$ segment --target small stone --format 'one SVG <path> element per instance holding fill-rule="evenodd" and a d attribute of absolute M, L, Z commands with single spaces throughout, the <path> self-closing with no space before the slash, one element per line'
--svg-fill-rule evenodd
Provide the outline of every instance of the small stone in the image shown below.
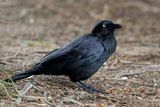
<path fill-rule="evenodd" d="M 33 24 L 35 22 L 34 18 L 30 18 L 29 23 Z"/>
<path fill-rule="evenodd" d="M 129 78 L 127 77 L 121 77 L 121 79 L 126 80 Z"/>

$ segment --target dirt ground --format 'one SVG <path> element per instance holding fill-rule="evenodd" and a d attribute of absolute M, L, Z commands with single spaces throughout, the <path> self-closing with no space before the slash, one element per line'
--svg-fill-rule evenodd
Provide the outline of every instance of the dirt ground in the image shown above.
<path fill-rule="evenodd" d="M 160 0 L 78 0 L 10 0 L 0 0 L 0 107 L 47 107 L 51 106 L 64 107 L 108 107 L 160 107 Z M 107 19 L 121 24 L 123 28 L 116 32 L 116 36 L 118 44 L 116 52 L 93 77 L 84 82 L 100 89 L 104 89 L 107 93 L 106 95 L 102 94 L 90 94 L 84 91 L 76 85 L 69 81 L 68 77 L 60 76 L 59 77 L 53 76 L 35 76 L 20 81 L 16 83 L 4 83 L 2 80 L 8 77 L 8 75 L 23 71 L 29 68 L 48 52 L 64 45 L 79 36 L 90 32 L 93 26 L 101 19 Z"/>

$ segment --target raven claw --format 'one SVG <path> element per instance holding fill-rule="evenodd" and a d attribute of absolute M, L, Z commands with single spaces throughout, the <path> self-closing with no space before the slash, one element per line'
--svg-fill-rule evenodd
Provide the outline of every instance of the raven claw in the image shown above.
<path fill-rule="evenodd" d="M 106 92 L 102 90 L 99 90 L 95 88 L 84 83 L 80 81 L 81 82 L 77 82 L 75 83 L 89 93 L 99 93 L 106 94 Z"/>

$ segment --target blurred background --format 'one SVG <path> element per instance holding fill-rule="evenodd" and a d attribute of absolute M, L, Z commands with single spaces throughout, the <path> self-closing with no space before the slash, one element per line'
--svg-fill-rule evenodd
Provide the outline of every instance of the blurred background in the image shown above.
<path fill-rule="evenodd" d="M 106 107 L 104 106 L 113 107 L 130 107 L 134 106 L 139 107 L 143 107 L 160 106 L 160 20 L 160 0 L 31 0 L 0 0 L 0 81 L 0 106 L 4 107 L 9 105 L 34 106 L 81 106 Z M 89 84 L 91 84 L 95 87 L 104 89 L 108 93 L 107 95 L 93 94 L 87 93 L 69 81 L 67 77 L 43 76 L 35 76 L 29 79 L 23 80 L 14 84 L 4 83 L 2 80 L 8 76 L 17 72 L 20 72 L 30 67 L 38 61 L 43 56 L 48 52 L 59 47 L 61 47 L 77 37 L 90 32 L 93 26 L 102 19 L 110 20 L 116 23 L 119 23 L 124 27 L 116 32 L 116 36 L 118 44 L 116 52 L 92 78 L 86 81 Z"/>

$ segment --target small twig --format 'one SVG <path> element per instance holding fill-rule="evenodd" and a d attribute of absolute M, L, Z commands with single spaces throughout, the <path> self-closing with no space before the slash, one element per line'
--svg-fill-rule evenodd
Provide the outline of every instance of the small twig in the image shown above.
<path fill-rule="evenodd" d="M 120 70 L 122 71 L 116 75 L 115 78 L 118 78 L 123 76 L 127 76 L 141 74 L 149 71 L 152 72 L 150 71 L 155 72 L 156 72 L 160 71 L 160 65 L 148 65 L 148 66 L 141 68 L 133 70 L 126 70 L 128 69 L 124 70 Z"/>
<path fill-rule="evenodd" d="M 119 63 L 119 59 L 117 57 L 114 62 L 111 64 L 110 68 L 116 68 L 114 66 Z"/>
<path fill-rule="evenodd" d="M 27 96 L 23 95 L 25 96 L 19 96 L 22 98 L 27 98 L 27 100 L 31 100 L 40 99 L 44 99 L 44 97 L 34 96 Z"/>
<path fill-rule="evenodd" d="M 35 53 L 42 54 L 46 54 L 50 51 L 35 51 Z"/>
<path fill-rule="evenodd" d="M 65 97 L 63 101 L 67 102 L 71 102 L 79 105 L 79 106 L 83 106 L 85 105 L 73 99 L 66 98 Z"/>
<path fill-rule="evenodd" d="M 24 87 L 19 93 L 19 95 L 16 101 L 18 105 L 19 104 L 21 103 L 21 100 L 22 96 L 26 94 L 33 86 L 30 82 L 28 83 L 24 86 Z"/>
<path fill-rule="evenodd" d="M 10 62 L 0 60 L 0 64 L 7 65 L 11 65 L 11 63 L 8 63 Z"/>
<path fill-rule="evenodd" d="M 159 94 L 155 95 L 153 99 L 154 100 L 158 97 L 160 96 L 160 92 Z"/>
<path fill-rule="evenodd" d="M 32 102 L 34 103 L 30 103 L 30 105 L 35 105 L 37 107 L 47 107 L 47 105 L 45 104 L 36 103 Z"/>
<path fill-rule="evenodd" d="M 48 101 L 47 92 L 45 90 L 44 95 L 44 99 L 47 104 L 52 105 L 54 105 Z"/>
<path fill-rule="evenodd" d="M 152 65 L 148 62 L 149 63 L 145 62 L 143 63 L 137 62 L 135 62 L 124 60 L 119 59 L 119 62 L 128 64 L 132 64 L 143 65 Z"/>

